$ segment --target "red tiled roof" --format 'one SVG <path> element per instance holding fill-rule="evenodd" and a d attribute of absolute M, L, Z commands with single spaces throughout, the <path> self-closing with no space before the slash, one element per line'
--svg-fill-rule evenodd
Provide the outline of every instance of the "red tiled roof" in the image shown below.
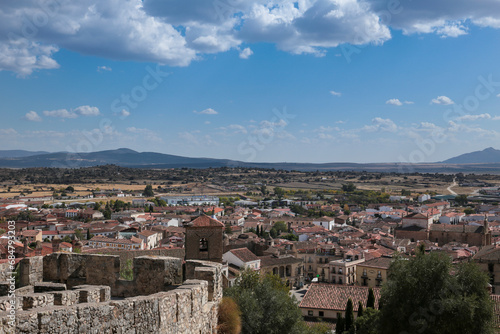
<path fill-rule="evenodd" d="M 340 285 L 313 283 L 307 292 L 299 305 L 300 308 L 308 308 L 332 310 L 339 310 L 344 311 L 349 298 L 352 299 L 354 305 L 358 305 L 358 302 L 361 302 L 365 308 L 367 300 L 369 288 L 367 287 L 354 286 Z M 380 291 L 378 288 L 374 288 L 375 302 L 375 307 L 378 308 L 378 301 L 380 297 Z"/>
<path fill-rule="evenodd" d="M 191 222 L 191 226 L 194 227 L 220 227 L 224 229 L 225 225 L 217 220 L 211 218 L 205 215 L 202 215 Z"/>
<path fill-rule="evenodd" d="M 141 235 L 145 237 L 149 237 L 153 235 L 159 233 L 154 231 L 149 230 L 145 230 L 137 234 Z"/>
<path fill-rule="evenodd" d="M 240 248 L 236 249 L 233 249 L 229 251 L 239 259 L 244 262 L 247 262 L 256 261 L 260 259 L 248 249 L 246 248 Z"/>
<path fill-rule="evenodd" d="M 28 237 L 32 237 L 36 236 L 40 233 L 42 233 L 42 231 L 38 230 L 24 230 L 26 231 L 22 231 L 22 235 Z"/>

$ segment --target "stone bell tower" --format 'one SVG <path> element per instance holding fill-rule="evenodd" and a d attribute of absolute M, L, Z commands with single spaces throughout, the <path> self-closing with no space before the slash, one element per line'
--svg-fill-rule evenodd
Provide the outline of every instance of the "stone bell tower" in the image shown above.
<path fill-rule="evenodd" d="M 205 215 L 202 215 L 186 225 L 185 254 L 185 260 L 203 260 L 222 263 L 223 247 L 223 233 L 225 225 L 218 221 Z"/>

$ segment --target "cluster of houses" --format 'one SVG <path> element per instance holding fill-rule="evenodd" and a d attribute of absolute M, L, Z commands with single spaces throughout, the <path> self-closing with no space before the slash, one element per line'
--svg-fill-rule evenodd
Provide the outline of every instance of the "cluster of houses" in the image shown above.
<path fill-rule="evenodd" d="M 492 292 L 500 291 L 500 207 L 493 205 L 477 205 L 475 214 L 466 214 L 446 201 L 430 202 L 427 198 L 419 203 L 377 203 L 362 209 L 350 204 L 349 213 L 337 205 L 330 205 L 317 202 L 298 202 L 306 211 L 311 209 L 329 213 L 321 217 L 307 217 L 295 214 L 287 203 L 259 209 L 245 204 L 222 208 L 214 197 L 197 198 L 180 196 L 163 207 L 155 207 L 153 212 L 147 212 L 141 207 L 112 213 L 111 219 L 105 220 L 100 211 L 82 208 L 40 208 L 23 201 L 11 199 L 0 202 L 0 229 L 8 231 L 7 219 L 30 212 L 30 220 L 16 220 L 16 258 L 49 254 L 55 251 L 78 252 L 115 251 L 136 251 L 166 249 L 184 249 L 186 257 L 220 261 L 225 265 L 226 284 L 231 285 L 241 271 L 248 269 L 278 275 L 294 288 L 310 288 L 299 305 L 306 317 L 334 320 L 343 313 L 347 299 L 364 302 L 369 288 L 373 288 L 378 303 L 379 289 L 387 280 L 392 259 L 396 253 L 411 256 L 422 243 L 427 251 L 447 253 L 455 262 L 476 260 L 491 278 Z M 5 233 L 0 239 L 0 261 L 4 261 L 8 254 L 6 248 L 8 239 Z M 273 238 L 270 233 L 277 222 L 287 227 Z M 210 234 L 210 228 L 218 233 Z"/>

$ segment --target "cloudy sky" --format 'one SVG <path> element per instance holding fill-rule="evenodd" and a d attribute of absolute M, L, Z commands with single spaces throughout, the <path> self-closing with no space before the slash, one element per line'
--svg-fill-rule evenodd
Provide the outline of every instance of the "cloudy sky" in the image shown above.
<path fill-rule="evenodd" d="M 297 1 L 277 0 L 19 0 L 0 3 L 0 149 L 14 149 L 87 152 L 125 147 L 140 151 L 153 151 L 186 156 L 224 158 L 246 161 L 326 162 L 406 162 L 439 161 L 459 154 L 491 147 L 500 148 L 500 0 L 301 0 Z"/>

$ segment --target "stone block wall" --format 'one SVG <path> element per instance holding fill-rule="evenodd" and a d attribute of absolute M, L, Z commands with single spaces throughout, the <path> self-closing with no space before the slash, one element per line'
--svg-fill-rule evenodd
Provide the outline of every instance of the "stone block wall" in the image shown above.
<path fill-rule="evenodd" d="M 90 266 L 110 269 L 114 272 L 116 265 L 114 257 L 105 256 L 95 259 L 95 255 L 69 254 L 60 254 L 43 260 L 43 273 L 51 280 L 59 283 L 38 283 L 34 286 L 26 286 L 22 288 L 25 293 L 17 296 L 15 327 L 9 326 L 8 310 L 9 306 L 8 297 L 0 297 L 0 334 L 9 333 L 31 334 L 36 333 L 119 333 L 142 334 L 146 333 L 175 334 L 211 334 L 217 332 L 218 305 L 222 296 L 222 264 L 204 261 L 188 260 L 184 266 L 179 258 L 159 257 L 139 257 L 134 260 L 134 281 L 115 280 L 112 284 L 90 285 L 87 281 L 101 281 L 106 277 L 113 279 L 116 275 L 89 273 Z M 128 285 L 129 291 L 140 294 L 124 298 L 111 300 L 111 295 L 124 289 Z M 73 286 L 68 285 L 69 291 L 63 283 L 78 281 L 85 281 L 85 285 Z M 56 272 L 48 272 L 50 268 L 55 269 L 55 265 L 61 265 Z"/>

